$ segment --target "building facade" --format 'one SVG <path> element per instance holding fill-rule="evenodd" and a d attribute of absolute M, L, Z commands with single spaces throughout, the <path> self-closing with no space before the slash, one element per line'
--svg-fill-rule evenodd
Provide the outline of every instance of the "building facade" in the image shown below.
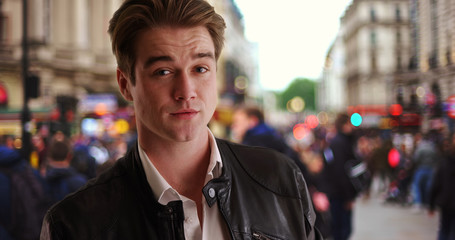
<path fill-rule="evenodd" d="M 415 98 L 424 119 L 422 128 L 426 130 L 438 128 L 443 121 L 453 126 L 453 120 L 447 116 L 448 108 L 453 108 L 447 99 L 455 93 L 455 3 L 453 0 L 410 0 L 411 26 L 411 41 L 412 45 L 411 54 L 411 60 L 408 70 L 395 76 L 394 83 L 395 95 L 403 97 L 405 106 L 411 104 L 410 99 Z"/>
<path fill-rule="evenodd" d="M 344 27 L 345 65 L 345 73 L 347 92 L 347 106 L 366 105 L 386 105 L 393 103 L 393 95 L 392 97 L 394 75 L 399 72 L 406 70 L 409 63 L 410 55 L 410 41 L 409 0 L 353 0 L 352 4 L 350 5 L 341 19 L 341 23 Z"/>
<path fill-rule="evenodd" d="M 331 81 L 337 81 L 335 76 L 340 76 L 346 87 L 346 96 L 342 110 L 364 110 L 368 115 L 368 110 L 381 117 L 390 116 L 390 105 L 399 104 L 402 112 L 400 124 L 409 125 L 420 131 L 424 131 L 441 128 L 448 125 L 453 133 L 455 129 L 455 64 L 455 2 L 451 0 L 353 0 L 341 19 L 340 23 L 341 27 L 337 38 L 343 38 L 343 42 L 335 41 L 327 55 L 327 59 L 321 82 L 319 102 L 322 110 L 336 109 L 333 104 L 339 96 L 330 93 Z M 344 52 L 344 62 L 340 71 L 333 62 L 339 52 Z M 378 118 L 372 122 L 379 122 Z"/>
<path fill-rule="evenodd" d="M 340 112 L 346 110 L 346 104 L 347 92 L 345 78 L 345 49 L 343 39 L 343 26 L 340 26 L 340 29 L 334 42 L 331 46 L 327 54 L 321 78 L 318 85 L 317 108 L 320 110 L 328 112 Z"/>

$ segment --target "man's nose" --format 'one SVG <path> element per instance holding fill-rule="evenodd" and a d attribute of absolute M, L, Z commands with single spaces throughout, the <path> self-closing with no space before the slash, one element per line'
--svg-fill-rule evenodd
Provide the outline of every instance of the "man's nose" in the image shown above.
<path fill-rule="evenodd" d="M 197 97 L 196 90 L 196 85 L 195 81 L 197 80 L 188 73 L 184 72 L 180 72 L 176 77 L 176 79 L 174 89 L 174 96 L 175 100 L 182 101 L 188 101 Z"/>

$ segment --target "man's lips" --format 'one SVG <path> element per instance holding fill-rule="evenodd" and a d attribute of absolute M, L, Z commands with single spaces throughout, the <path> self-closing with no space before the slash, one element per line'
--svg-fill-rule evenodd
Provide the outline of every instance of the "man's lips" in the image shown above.
<path fill-rule="evenodd" d="M 190 119 L 197 115 L 199 112 L 193 109 L 182 109 L 184 110 L 179 110 L 175 112 L 170 113 L 170 115 L 181 119 Z"/>

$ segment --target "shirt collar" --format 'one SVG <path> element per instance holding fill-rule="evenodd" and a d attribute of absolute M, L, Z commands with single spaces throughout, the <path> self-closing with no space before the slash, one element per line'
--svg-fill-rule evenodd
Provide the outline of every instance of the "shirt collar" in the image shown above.
<path fill-rule="evenodd" d="M 162 176 L 150 160 L 144 150 L 140 146 L 140 144 L 138 144 L 139 155 L 144 169 L 148 184 L 149 184 L 154 194 L 155 199 L 161 204 L 166 205 L 168 202 L 176 200 L 188 200 L 185 196 L 181 195 L 174 189 L 170 185 Z M 216 143 L 216 139 L 210 130 L 208 128 L 209 136 L 209 143 L 211 151 L 210 157 L 210 161 L 208 167 L 205 182 L 206 183 L 212 179 L 220 176 L 222 171 L 222 166 L 223 166 L 220 153 Z"/>

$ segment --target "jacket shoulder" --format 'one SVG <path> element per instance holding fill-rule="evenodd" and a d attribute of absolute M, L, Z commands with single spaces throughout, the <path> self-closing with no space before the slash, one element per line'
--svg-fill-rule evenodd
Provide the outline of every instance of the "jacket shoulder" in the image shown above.
<path fill-rule="evenodd" d="M 77 191 L 67 196 L 61 201 L 53 205 L 48 211 L 44 219 L 43 227 L 42 231 L 53 236 L 68 236 L 68 233 L 84 233 L 93 230 L 109 229 L 118 219 L 120 206 L 124 196 L 127 195 L 126 172 L 123 168 L 120 163 L 116 163 L 113 167 L 102 174 L 98 177 L 91 180 Z"/>
<path fill-rule="evenodd" d="M 262 147 L 248 146 L 234 143 L 224 140 L 219 140 L 218 143 L 223 158 L 223 151 L 225 155 L 232 154 L 234 159 L 231 160 L 239 164 L 240 168 L 244 170 L 254 181 L 277 194 L 292 197 L 300 197 L 301 193 L 306 191 L 306 184 L 302 173 L 295 163 L 287 156 L 273 149 Z M 224 156 L 228 159 L 230 157 Z"/>

